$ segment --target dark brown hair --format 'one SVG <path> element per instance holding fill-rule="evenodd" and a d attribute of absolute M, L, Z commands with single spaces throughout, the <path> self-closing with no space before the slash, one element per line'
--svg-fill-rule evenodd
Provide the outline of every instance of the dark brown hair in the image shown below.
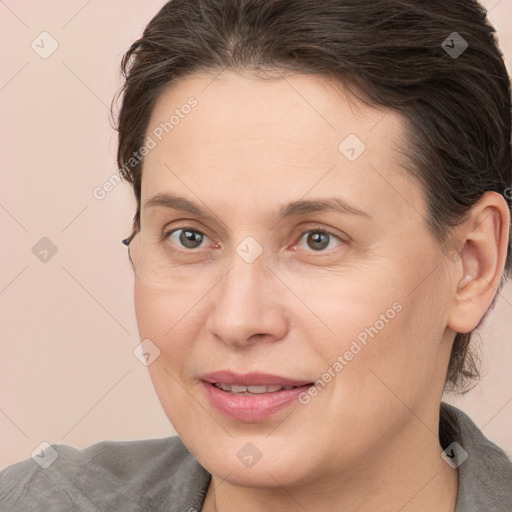
<path fill-rule="evenodd" d="M 123 95 L 118 121 L 119 142 L 117 160 L 121 175 L 133 185 L 138 207 L 134 220 L 134 233 L 138 228 L 143 160 L 133 158 L 144 144 L 148 122 L 157 98 L 170 83 L 191 74 L 207 72 L 218 73 L 226 69 L 261 72 L 275 71 L 277 76 L 284 72 L 312 73 L 335 78 L 340 84 L 349 85 L 371 102 L 399 110 L 410 124 L 406 144 L 409 170 L 420 182 L 426 194 L 429 207 L 425 223 L 448 254 L 456 254 L 456 242 L 451 229 L 467 218 L 470 209 L 487 190 L 504 195 L 510 208 L 511 164 L 511 112 L 510 81 L 495 38 L 495 31 L 486 18 L 486 11 L 474 0 L 264 0 L 172 0 L 165 4 L 144 30 L 143 36 L 132 44 L 122 60 L 123 86 L 115 100 Z M 469 348 L 472 333 L 456 333 L 447 376 L 447 389 L 465 390 L 478 375 L 475 353 Z M 511 271 L 510 237 L 505 269 L 496 297 Z"/>

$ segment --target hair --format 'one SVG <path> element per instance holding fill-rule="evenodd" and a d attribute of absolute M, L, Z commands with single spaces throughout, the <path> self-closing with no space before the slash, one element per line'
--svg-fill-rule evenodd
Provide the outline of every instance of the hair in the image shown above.
<path fill-rule="evenodd" d="M 123 97 L 117 123 L 118 136 L 117 164 L 122 177 L 132 184 L 137 201 L 137 211 L 134 218 L 134 233 L 139 229 L 141 184 L 143 159 L 133 158 L 144 144 L 148 123 L 157 98 L 171 83 L 193 74 L 218 73 L 224 70 L 285 73 L 292 72 L 315 74 L 331 78 L 377 105 L 393 108 L 402 114 L 408 126 L 405 143 L 408 171 L 417 178 L 426 195 L 428 207 L 426 225 L 443 249 L 452 254 L 458 243 L 452 230 L 467 218 L 473 205 L 489 190 L 503 195 L 511 208 L 511 110 L 510 81 L 495 35 L 484 8 L 475 0 L 337 0 L 171 0 L 163 6 L 122 58 L 121 69 L 124 83 L 112 103 Z M 470 345 L 472 333 L 456 333 L 446 376 L 446 389 L 464 393 L 479 376 L 477 354 Z M 449 55 L 445 40 L 451 43 L 455 31 L 468 43 L 462 55 Z M 512 272 L 510 237 L 509 233 L 505 270 L 488 313 L 493 307 L 503 285 Z"/>

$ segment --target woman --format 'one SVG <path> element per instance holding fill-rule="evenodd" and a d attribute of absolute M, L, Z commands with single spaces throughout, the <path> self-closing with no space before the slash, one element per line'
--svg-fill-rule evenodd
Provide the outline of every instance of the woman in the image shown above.
<path fill-rule="evenodd" d="M 484 10 L 473 0 L 447 2 L 334 0 L 172 0 L 162 8 L 124 57 L 125 82 L 119 120 L 118 167 L 133 185 L 137 206 L 132 235 L 125 241 L 135 273 L 135 303 L 143 356 L 163 408 L 180 437 L 159 440 L 99 443 L 81 451 L 62 444 L 40 454 L 56 460 L 45 468 L 25 460 L 3 472 L 2 510 L 201 510 L 208 512 L 280 510 L 409 511 L 509 511 L 512 505 L 512 466 L 503 451 L 486 439 L 466 414 L 441 402 L 444 389 L 464 390 L 478 374 L 470 350 L 471 334 L 491 308 L 511 268 L 510 235 L 510 92 L 508 76 Z"/>

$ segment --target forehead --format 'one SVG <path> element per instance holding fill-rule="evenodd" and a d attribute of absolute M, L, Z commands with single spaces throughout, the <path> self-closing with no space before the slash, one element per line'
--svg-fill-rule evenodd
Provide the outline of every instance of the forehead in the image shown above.
<path fill-rule="evenodd" d="M 185 148 L 177 144 L 185 139 L 201 144 L 193 149 L 201 151 L 205 146 L 212 151 L 220 140 L 235 143 L 234 149 L 243 148 L 245 144 L 266 144 L 273 141 L 295 145 L 299 151 L 303 146 L 309 155 L 314 145 L 338 150 L 338 144 L 347 134 L 355 132 L 362 139 L 366 139 L 370 134 L 376 143 L 380 134 L 385 133 L 387 141 L 400 138 L 404 119 L 399 114 L 384 107 L 370 107 L 348 92 L 343 85 L 331 79 L 317 75 L 292 75 L 279 78 L 257 78 L 225 70 L 218 76 L 196 75 L 169 85 L 156 101 L 148 127 L 148 133 L 161 129 L 161 138 L 175 141 L 175 151 Z M 192 110 L 187 106 L 192 98 L 196 105 Z"/>
<path fill-rule="evenodd" d="M 231 194 L 231 200 L 245 196 L 250 189 L 254 205 L 284 200 L 296 200 L 309 192 L 322 193 L 336 189 L 345 195 L 353 197 L 357 206 L 376 209 L 376 198 L 371 195 L 378 194 L 377 202 L 396 201 L 400 196 L 409 197 L 404 207 L 415 201 L 420 209 L 424 207 L 421 189 L 400 166 L 401 156 L 397 148 L 402 144 L 406 123 L 398 112 L 382 107 L 370 107 L 330 79 L 315 75 L 293 75 L 275 79 L 261 79 L 226 71 L 218 75 L 196 75 L 168 86 L 158 99 L 153 110 L 146 134 L 154 140 L 155 146 L 145 158 L 142 185 L 143 198 L 164 190 L 173 191 L 178 187 L 190 196 L 195 190 L 205 196 L 217 195 L 219 201 L 225 201 L 226 194 Z"/>

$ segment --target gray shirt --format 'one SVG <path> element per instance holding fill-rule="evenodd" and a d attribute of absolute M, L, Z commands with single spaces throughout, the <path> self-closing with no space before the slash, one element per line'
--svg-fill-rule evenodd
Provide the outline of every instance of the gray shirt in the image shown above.
<path fill-rule="evenodd" d="M 103 441 L 80 450 L 67 445 L 52 445 L 30 459 L 13 464 L 0 473 L 0 508 L 1 512 L 60 511 L 102 512 L 106 511 L 139 512 L 196 512 L 202 509 L 211 476 L 188 451 L 178 436 L 168 438 L 133 441 Z M 459 464 L 459 488 L 456 512 L 512 512 L 512 465 L 502 450 L 486 438 L 465 413 L 444 403 L 441 407 L 440 436 L 441 444 L 446 450 L 446 463 Z"/>

